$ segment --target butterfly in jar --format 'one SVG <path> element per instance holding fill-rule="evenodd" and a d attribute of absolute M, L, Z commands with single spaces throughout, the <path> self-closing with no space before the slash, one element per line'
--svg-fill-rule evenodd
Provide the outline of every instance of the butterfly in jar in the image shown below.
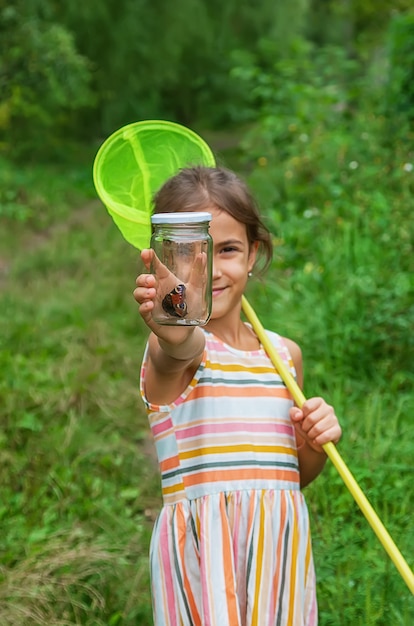
<path fill-rule="evenodd" d="M 175 317 L 183 318 L 187 313 L 187 305 L 185 297 L 186 289 L 185 284 L 179 284 L 170 292 L 163 298 L 162 302 L 162 306 L 165 312 Z"/>

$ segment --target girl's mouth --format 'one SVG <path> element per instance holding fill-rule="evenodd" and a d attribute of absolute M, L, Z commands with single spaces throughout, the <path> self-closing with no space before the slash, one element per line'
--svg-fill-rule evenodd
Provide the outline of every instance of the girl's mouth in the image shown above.
<path fill-rule="evenodd" d="M 220 288 L 216 287 L 215 289 L 213 286 L 212 293 L 213 298 L 219 296 L 225 289 L 224 287 Z"/>

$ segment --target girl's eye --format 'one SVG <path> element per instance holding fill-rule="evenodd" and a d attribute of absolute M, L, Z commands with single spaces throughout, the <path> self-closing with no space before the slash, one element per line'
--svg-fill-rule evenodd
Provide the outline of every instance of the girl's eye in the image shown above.
<path fill-rule="evenodd" d="M 233 246 L 225 246 L 227 247 L 223 247 L 222 250 L 223 253 L 228 253 L 237 252 L 237 247 Z"/>

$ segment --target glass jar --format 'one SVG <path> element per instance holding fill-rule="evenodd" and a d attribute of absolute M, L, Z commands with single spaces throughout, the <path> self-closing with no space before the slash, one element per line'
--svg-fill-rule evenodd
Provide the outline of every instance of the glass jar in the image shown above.
<path fill-rule="evenodd" d="M 209 234 L 209 225 L 212 215 L 206 212 L 155 213 L 151 219 L 153 230 L 151 246 L 155 253 L 151 267 L 151 271 L 157 279 L 157 295 L 152 315 L 153 319 L 159 324 L 168 325 L 206 325 L 211 314 L 212 296 L 211 278 L 212 274 L 212 240 Z"/>

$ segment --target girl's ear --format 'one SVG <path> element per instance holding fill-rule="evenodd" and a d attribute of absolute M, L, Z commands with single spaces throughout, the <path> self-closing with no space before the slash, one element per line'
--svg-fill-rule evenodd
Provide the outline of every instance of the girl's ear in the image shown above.
<path fill-rule="evenodd" d="M 248 261 L 248 271 L 251 272 L 254 266 L 256 259 L 259 243 L 258 241 L 254 241 L 250 246 Z"/>

